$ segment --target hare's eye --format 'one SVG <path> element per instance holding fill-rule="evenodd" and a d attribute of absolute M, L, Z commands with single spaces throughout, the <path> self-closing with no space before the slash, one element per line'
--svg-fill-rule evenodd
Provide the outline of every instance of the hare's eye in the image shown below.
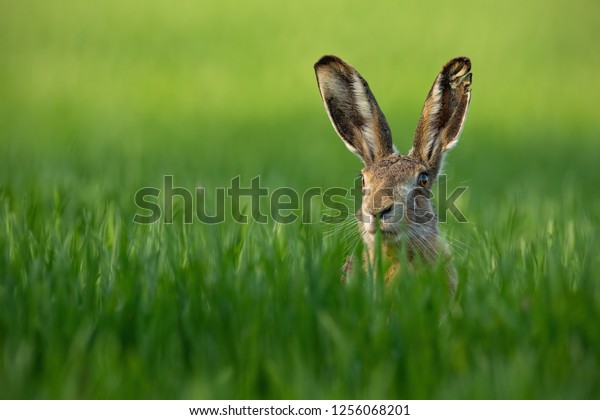
<path fill-rule="evenodd" d="M 363 174 L 359 175 L 361 176 L 362 188 L 366 187 L 365 186 L 365 179 Z"/>
<path fill-rule="evenodd" d="M 419 174 L 418 179 L 418 184 L 420 187 L 427 188 L 429 185 L 429 177 L 427 173 L 423 172 L 424 173 Z"/>

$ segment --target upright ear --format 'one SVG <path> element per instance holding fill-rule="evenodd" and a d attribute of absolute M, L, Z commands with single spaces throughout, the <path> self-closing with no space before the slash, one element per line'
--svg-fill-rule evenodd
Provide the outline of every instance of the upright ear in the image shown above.
<path fill-rule="evenodd" d="M 390 129 L 385 117 L 367 83 L 353 67 L 337 57 L 333 56 L 323 56 L 314 66 L 319 88 L 326 110 L 335 129 L 346 145 L 348 149 L 360 157 L 367 166 L 395 152 Z"/>
<path fill-rule="evenodd" d="M 472 79 L 470 60 L 466 57 L 458 57 L 445 64 L 436 79 L 426 99 L 420 120 L 415 133 L 413 147 L 408 154 L 421 161 L 428 167 L 431 176 L 435 178 L 441 169 L 444 153 L 457 145 L 465 121 L 470 100 L 471 91 L 470 87 Z"/>

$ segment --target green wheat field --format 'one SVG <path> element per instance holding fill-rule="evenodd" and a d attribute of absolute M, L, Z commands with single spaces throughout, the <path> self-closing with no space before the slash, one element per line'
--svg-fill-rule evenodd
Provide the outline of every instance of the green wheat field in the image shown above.
<path fill-rule="evenodd" d="M 236 1 L 0 1 L 0 399 L 222 399 L 515 399 L 600 399 L 600 121 L 598 112 L 600 53 L 600 4 L 596 0 L 420 2 Z M 455 299 L 450 298 L 441 269 L 423 267 L 405 268 L 388 290 L 360 270 L 347 285 L 340 285 L 340 270 L 349 249 L 361 253 L 351 225 L 237 223 L 228 215 L 221 225 L 184 224 L 182 199 L 175 198 L 174 223 L 135 224 L 135 192 L 144 187 L 162 188 L 164 175 L 173 175 L 174 185 L 192 190 L 203 185 L 210 202 L 217 187 L 227 187 L 237 175 L 245 188 L 256 175 L 264 188 L 290 187 L 301 193 L 310 188 L 351 187 L 362 166 L 334 133 L 319 96 L 312 64 L 323 54 L 336 54 L 353 64 L 368 81 L 388 119 L 399 150 L 408 151 L 425 96 L 442 64 L 455 56 L 468 55 L 473 63 L 472 105 L 459 145 L 450 153 L 445 168 L 448 188 L 469 187 L 457 203 L 469 223 L 459 223 L 452 217 L 440 228 L 450 241 L 460 283 Z"/>

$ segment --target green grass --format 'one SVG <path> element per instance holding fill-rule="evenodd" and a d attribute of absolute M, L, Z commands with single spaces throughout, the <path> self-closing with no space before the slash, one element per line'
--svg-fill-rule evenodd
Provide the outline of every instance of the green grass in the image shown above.
<path fill-rule="evenodd" d="M 106 2 L 92 6 L 77 2 L 0 2 L 0 361 L 0 398 L 600 398 L 600 234 L 597 99 L 600 95 L 597 2 L 576 0 L 544 3 L 512 1 L 483 5 L 478 2 L 435 4 L 304 2 L 300 4 L 219 2 Z M 469 55 L 473 63 L 473 101 L 461 142 L 447 160 L 448 185 L 470 187 L 458 204 L 470 223 L 451 222 L 441 227 L 451 240 L 460 283 L 456 298 L 450 301 L 441 272 L 435 269 L 405 270 L 388 292 L 360 271 L 346 287 L 339 284 L 340 271 L 349 243 L 342 233 L 322 224 L 236 224 L 230 219 L 216 226 L 182 224 L 180 203 L 173 224 L 135 225 L 134 193 L 143 186 L 161 187 L 163 175 L 174 175 L 175 186 L 217 188 L 239 175 L 244 186 L 257 174 L 266 188 L 350 187 L 361 166 L 339 141 L 324 114 L 311 65 L 324 53 L 335 53 L 351 62 L 367 78 L 390 122 L 399 149 L 407 150 L 427 89 L 443 63 L 455 55 Z"/>

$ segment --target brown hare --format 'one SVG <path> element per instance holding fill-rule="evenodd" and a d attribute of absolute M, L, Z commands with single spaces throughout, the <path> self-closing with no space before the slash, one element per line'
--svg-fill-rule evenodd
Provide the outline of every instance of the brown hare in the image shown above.
<path fill-rule="evenodd" d="M 362 183 L 362 204 L 357 216 L 360 233 L 367 247 L 364 259 L 373 264 L 376 233 L 380 231 L 383 254 L 392 259 L 392 263 L 385 276 L 386 282 L 393 278 L 399 267 L 399 263 L 394 257 L 403 243 L 408 253 L 408 260 L 412 261 L 417 256 L 431 264 L 442 258 L 447 272 L 450 291 L 453 295 L 458 283 L 456 272 L 451 262 L 448 244 L 440 237 L 437 218 L 431 198 L 431 186 L 440 173 L 445 153 L 457 145 L 465 121 L 470 101 L 472 76 L 470 59 L 463 57 L 456 58 L 445 64 L 433 84 L 426 99 L 410 151 L 405 155 L 400 154 L 394 145 L 388 123 L 366 81 L 353 67 L 337 57 L 329 55 L 321 58 L 314 66 L 319 89 L 327 112 L 336 131 L 347 147 L 363 161 L 365 166 L 361 171 Z M 345 272 L 353 266 L 350 258 L 344 268 Z"/>

